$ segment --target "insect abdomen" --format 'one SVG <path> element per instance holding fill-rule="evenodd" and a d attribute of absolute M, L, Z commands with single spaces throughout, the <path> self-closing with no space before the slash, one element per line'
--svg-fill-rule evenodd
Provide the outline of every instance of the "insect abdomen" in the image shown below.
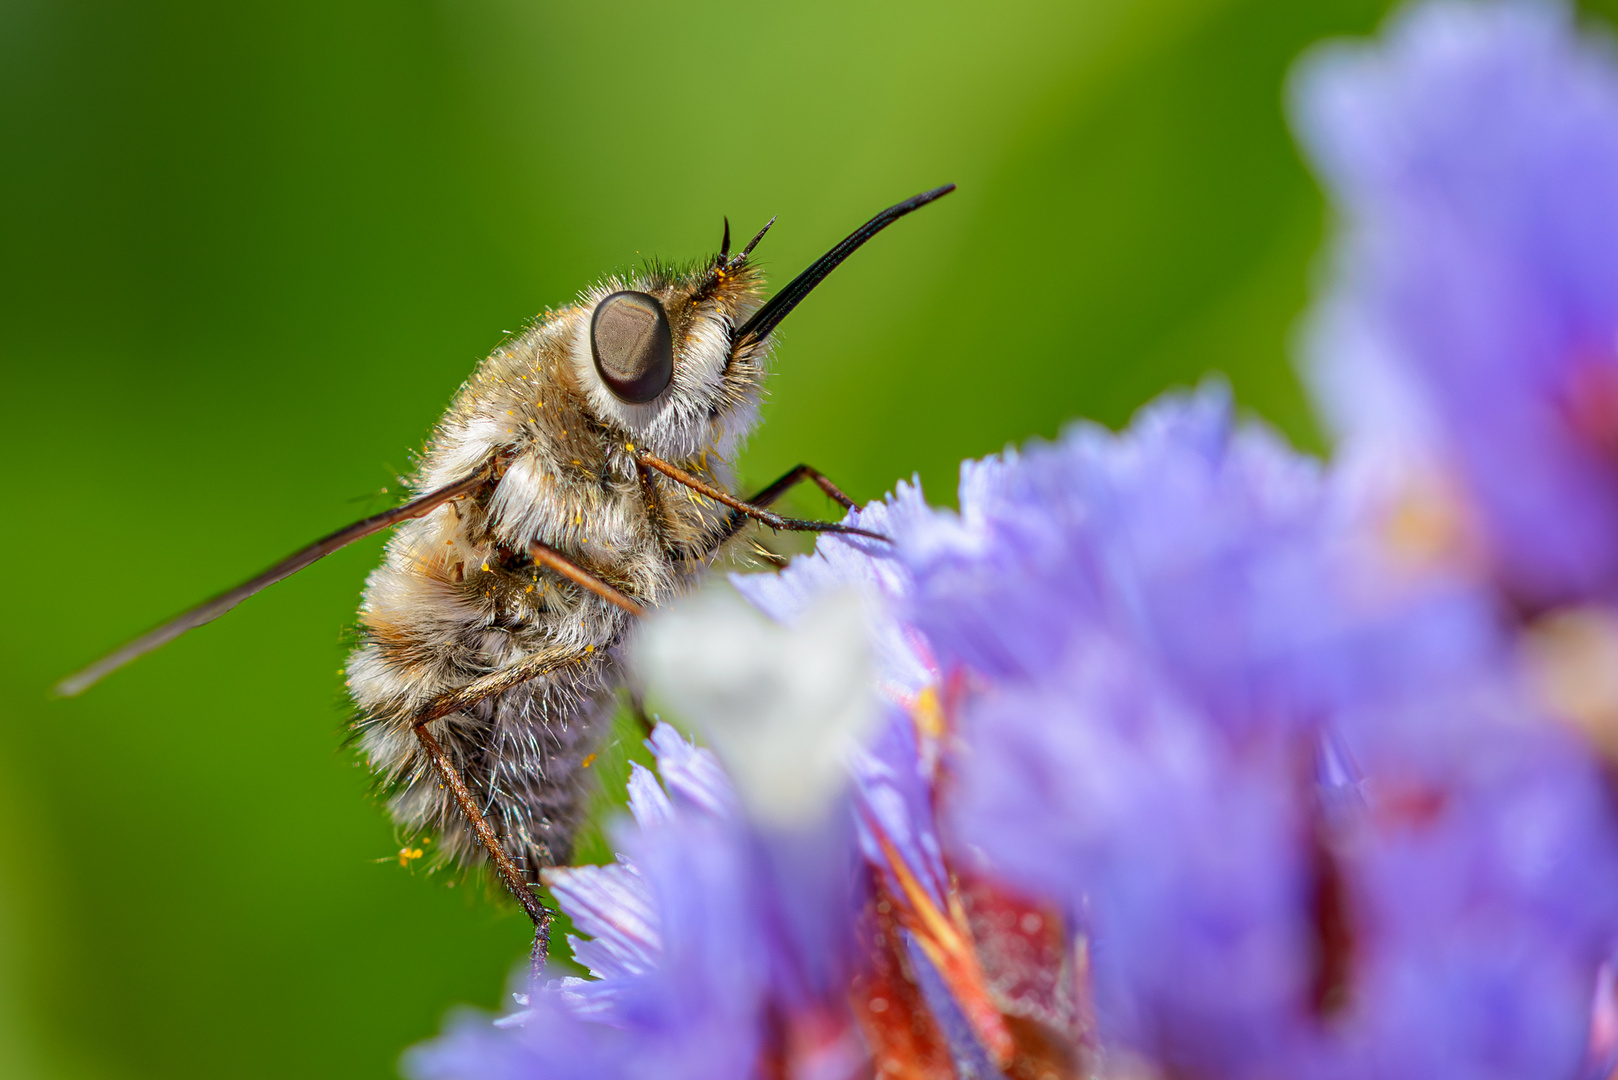
<path fill-rule="evenodd" d="M 567 657 L 553 671 L 426 724 L 454 764 L 515 863 L 532 879 L 542 867 L 567 860 L 590 793 L 583 762 L 596 747 L 610 719 L 618 676 L 613 654 L 621 626 L 588 598 L 568 594 L 568 586 L 550 582 L 539 585 L 520 571 L 498 571 L 481 558 L 473 568 L 441 542 L 427 522 L 396 535 L 385 562 L 370 578 L 361 615 L 363 641 L 348 660 L 348 683 L 359 713 L 354 725 L 360 748 L 385 792 L 395 820 L 413 834 L 437 833 L 440 858 L 473 865 L 487 857 L 411 730 L 430 704 L 482 677 L 538 653 Z M 497 601 L 494 592 L 528 599 L 519 612 Z"/>

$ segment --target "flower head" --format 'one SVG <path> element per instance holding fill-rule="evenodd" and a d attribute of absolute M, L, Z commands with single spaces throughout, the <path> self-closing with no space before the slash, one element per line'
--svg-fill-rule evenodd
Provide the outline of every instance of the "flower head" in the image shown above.
<path fill-rule="evenodd" d="M 1332 45 L 1302 65 L 1294 90 L 1294 113 L 1301 138 L 1329 190 L 1341 222 L 1329 291 L 1318 306 L 1309 340 L 1310 371 L 1325 415 L 1351 440 L 1451 477 L 1462 496 L 1461 518 L 1476 521 L 1493 571 L 1516 599 L 1533 607 L 1580 598 L 1618 596 L 1618 72 L 1608 43 L 1578 36 L 1568 6 L 1531 0 L 1479 3 L 1442 0 L 1413 7 L 1374 45 Z"/>
<path fill-rule="evenodd" d="M 958 855 L 1033 895 L 1053 898 L 1089 938 L 1102 1041 L 1202 1075 L 1245 1075 L 1283 1061 L 1296 1071 L 1342 1067 L 1365 1048 L 1376 1064 L 1454 1057 L 1453 1034 L 1493 1010 L 1520 1015 L 1533 1034 L 1511 1044 L 1520 1075 L 1583 1055 L 1583 1019 L 1569 1002 L 1586 1001 L 1616 924 L 1618 853 L 1594 768 L 1574 744 L 1536 714 L 1509 671 L 1510 648 L 1489 604 L 1442 580 L 1388 584 L 1374 545 L 1356 542 L 1351 492 L 1259 430 L 1236 425 L 1219 388 L 1154 404 L 1120 437 L 1089 428 L 964 471 L 960 515 L 941 512 L 900 534 L 900 551 L 915 577 L 913 616 L 947 663 L 969 668 L 980 687 L 966 700 L 950 815 Z M 1407 1025 L 1410 1003 L 1382 981 L 1398 974 L 1441 1013 Z M 1503 961 L 1487 926 L 1535 942 L 1533 952 Z M 1475 1013 L 1442 985 L 1480 979 Z M 1547 1008 L 1574 1018 L 1560 1029 L 1532 1020 Z"/>

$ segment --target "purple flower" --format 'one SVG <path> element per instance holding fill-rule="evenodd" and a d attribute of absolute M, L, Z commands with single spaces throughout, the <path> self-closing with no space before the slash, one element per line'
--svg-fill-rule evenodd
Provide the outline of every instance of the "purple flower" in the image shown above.
<path fill-rule="evenodd" d="M 1526 2 L 1435 2 L 1412 7 L 1373 45 L 1333 45 L 1301 67 L 1293 95 L 1296 126 L 1340 217 L 1329 290 L 1317 307 L 1308 341 L 1309 368 L 1322 410 L 1351 442 L 1402 460 L 1409 481 L 1417 468 L 1437 471 L 1459 490 L 1462 507 L 1452 516 L 1478 522 L 1484 559 L 1515 600 L 1534 609 L 1579 598 L 1618 598 L 1618 68 L 1608 41 L 1578 37 L 1567 5 Z"/>
<path fill-rule="evenodd" d="M 1395 21 L 1383 43 L 1325 48 L 1301 68 L 1294 95 L 1296 124 L 1341 216 L 1329 289 L 1312 317 L 1308 372 L 1352 459 L 1380 461 L 1380 486 L 1394 491 L 1387 533 L 1439 534 L 1450 564 L 1477 563 L 1525 615 L 1564 603 L 1610 604 L 1618 595 L 1618 74 L 1609 43 L 1577 35 L 1569 6 L 1521 3 L 1426 3 Z M 1345 712 L 1342 725 L 1370 779 L 1370 811 L 1339 832 L 1343 871 L 1353 879 L 1363 945 L 1352 1031 L 1338 1057 L 1384 1075 L 1417 1075 L 1471 1060 L 1461 1075 L 1574 1075 L 1587 1018 L 1592 962 L 1612 947 L 1611 811 L 1591 764 L 1568 741 L 1523 720 L 1536 711 L 1512 683 L 1512 644 L 1481 649 L 1472 672 Z M 1542 701 L 1610 746 L 1616 708 L 1608 672 L 1618 657 L 1599 631 L 1611 618 L 1592 608 L 1543 620 L 1530 637 Z"/>
<path fill-rule="evenodd" d="M 967 926 L 948 911 L 961 900 L 954 892 L 937 832 L 935 814 L 944 721 L 939 672 L 929 644 L 916 628 L 901 619 L 913 587 L 910 573 L 888 545 L 852 537 L 825 536 L 809 557 L 796 559 L 778 575 L 732 575 L 732 584 L 761 610 L 783 623 L 799 620 L 816 605 L 851 588 L 864 597 L 865 631 L 876 660 L 874 682 L 881 692 L 884 713 L 876 734 L 848 760 L 861 853 L 880 878 L 876 907 L 893 913 L 899 924 L 893 944 L 904 954 L 900 966 L 909 968 L 916 1010 L 932 1014 L 922 1027 L 938 1026 L 963 1075 L 980 1075 L 979 1062 L 1009 1061 L 1018 1051 L 988 987 Z M 899 484 L 894 496 L 849 514 L 845 522 L 893 536 L 930 517 L 917 484 Z M 917 1064 L 908 1060 L 891 1064 L 901 1073 Z M 899 1017 L 887 1025 L 912 1026 L 916 1021 Z"/>
<path fill-rule="evenodd" d="M 889 699 L 903 704 L 937 680 L 929 647 L 916 630 L 896 617 L 910 590 L 910 575 L 902 563 L 890 557 L 886 544 L 854 537 L 824 534 L 811 555 L 795 559 L 778 574 L 733 574 L 729 581 L 758 609 L 780 622 L 791 623 L 800 618 L 818 598 L 852 588 L 868 598 L 866 631 L 875 656 L 877 685 Z M 929 513 L 917 483 L 899 483 L 890 498 L 849 513 L 844 523 L 885 534 Z"/>
<path fill-rule="evenodd" d="M 1458 748 L 1446 775 L 1409 789 L 1397 771 L 1385 776 L 1362 815 L 1337 823 L 1332 850 L 1355 943 L 1344 962 L 1342 998 L 1308 1071 L 1323 1076 L 1577 1077 L 1589 1042 L 1590 1004 L 1600 963 L 1612 946 L 1615 863 L 1609 809 L 1593 769 L 1556 740 L 1515 735 L 1483 722 L 1467 737 L 1474 754 Z"/>
<path fill-rule="evenodd" d="M 947 664 L 970 668 L 981 685 L 966 705 L 951 818 L 960 857 L 1035 895 L 1053 898 L 1089 934 L 1102 1042 L 1202 1076 L 1241 1076 L 1283 1067 L 1301 1075 L 1385 1075 L 1404 1062 L 1471 1064 L 1475 1075 L 1545 1076 L 1582 1059 L 1594 973 L 1611 948 L 1618 897 L 1618 850 L 1596 772 L 1580 749 L 1533 713 L 1511 672 L 1509 645 L 1487 602 L 1448 579 L 1399 580 L 1362 537 L 1350 492 L 1259 430 L 1234 426 L 1222 391 L 1154 404 L 1120 437 L 1091 428 L 963 470 L 961 512 L 917 520 L 898 539 L 915 578 L 913 616 Z M 1510 933 L 1534 948 L 1504 951 L 1492 933 Z M 1489 1017 L 1521 1020 L 1483 1040 Z"/>
<path fill-rule="evenodd" d="M 1289 656 L 1306 650 L 1311 639 L 1308 540 L 1321 531 L 1319 470 L 1290 455 L 1259 429 L 1234 430 L 1222 389 L 1149 409 L 1121 440 L 1093 427 L 1074 428 L 1059 442 L 963 467 L 960 515 L 940 513 L 899 535 L 900 552 L 916 576 L 914 617 L 946 662 L 964 665 L 988 684 L 967 707 L 954 814 L 959 839 L 1015 887 L 1055 900 L 1093 933 L 1096 986 L 1104 1034 L 1164 1060 L 1220 1073 L 1243 1059 L 1272 1059 L 1286 1048 L 1309 985 L 1307 773 L 1314 733 Z"/>
<path fill-rule="evenodd" d="M 753 605 L 780 622 L 793 622 L 818 600 L 853 587 L 865 597 L 866 633 L 875 653 L 875 681 L 884 699 L 884 716 L 876 736 L 854 756 L 852 764 L 860 806 L 859 822 L 862 847 L 872 865 L 887 866 L 875 829 L 880 830 L 937 905 L 944 905 L 947 876 L 933 823 L 932 799 L 937 759 L 938 670 L 929 645 L 917 629 L 897 617 L 907 604 L 912 585 L 908 570 L 883 544 L 854 537 L 825 536 L 811 555 L 794 560 L 779 574 L 732 575 L 731 582 Z M 882 534 L 898 531 L 929 514 L 918 485 L 900 483 L 894 495 L 850 514 L 845 521 Z"/>

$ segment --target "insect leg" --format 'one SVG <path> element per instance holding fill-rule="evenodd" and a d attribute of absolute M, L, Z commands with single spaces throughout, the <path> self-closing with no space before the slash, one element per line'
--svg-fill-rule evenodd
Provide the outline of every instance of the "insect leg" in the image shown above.
<path fill-rule="evenodd" d="M 536 564 L 545 566 L 558 574 L 637 617 L 645 614 L 644 608 L 595 574 L 543 543 L 536 540 L 529 545 L 529 554 Z"/>
<path fill-rule="evenodd" d="M 460 810 L 489 854 L 502 881 L 536 926 L 536 951 L 538 947 L 537 935 L 544 935 L 547 941 L 551 915 L 529 888 L 521 873 L 501 846 L 497 835 L 477 806 L 466 784 L 438 741 L 423 724 L 417 724 L 414 731 Z"/>
<path fill-rule="evenodd" d="M 808 464 L 800 463 L 781 477 L 747 501 L 754 506 L 764 507 L 770 505 L 788 490 L 806 479 L 812 480 L 828 496 L 848 510 L 858 510 L 858 505 L 838 488 L 829 478 Z"/>
<path fill-rule="evenodd" d="M 741 514 L 759 521 L 772 528 L 781 530 L 823 532 L 857 535 L 883 541 L 889 539 L 878 533 L 843 524 L 784 518 L 759 506 L 744 502 L 691 474 L 643 450 L 636 450 L 635 454 L 638 462 L 701 494 L 718 502 Z M 824 487 L 836 487 L 826 480 Z"/>
<path fill-rule="evenodd" d="M 459 772 L 437 739 L 427 728 L 428 724 L 452 713 L 469 709 L 484 700 L 522 683 L 583 659 L 585 654 L 556 651 L 538 653 L 482 677 L 436 698 L 418 713 L 412 729 L 460 810 L 489 855 L 503 883 L 533 921 L 536 928 L 534 955 L 541 960 L 548 952 L 551 914 L 532 892 L 521 873 L 501 846 L 497 834 L 481 811 Z"/>
<path fill-rule="evenodd" d="M 503 883 L 534 922 L 536 930 L 532 961 L 538 965 L 548 953 L 551 914 L 532 892 L 522 874 L 501 845 L 499 836 L 489 823 L 457 769 L 427 725 L 452 713 L 464 711 L 491 697 L 567 665 L 582 662 L 588 653 L 557 650 L 538 652 L 437 697 L 416 713 L 412 728 L 444 784 L 493 863 Z M 529 547 L 534 560 L 635 615 L 644 614 L 644 608 L 595 575 L 544 544 L 536 542 Z M 645 717 L 637 701 L 637 714 Z"/>
<path fill-rule="evenodd" d="M 809 465 L 800 463 L 746 501 L 750 505 L 761 508 L 770 506 L 790 489 L 807 479 L 811 479 L 831 498 L 849 510 L 858 510 L 858 505 L 838 488 L 831 480 Z M 747 514 L 738 510 L 733 510 L 720 543 L 727 541 L 738 533 L 747 520 Z"/>
<path fill-rule="evenodd" d="M 570 664 L 582 661 L 588 654 L 557 650 L 537 652 L 517 662 L 473 680 L 463 686 L 439 696 L 417 713 L 414 723 L 419 727 L 450 714 L 472 708 L 484 700 L 530 680 Z"/>

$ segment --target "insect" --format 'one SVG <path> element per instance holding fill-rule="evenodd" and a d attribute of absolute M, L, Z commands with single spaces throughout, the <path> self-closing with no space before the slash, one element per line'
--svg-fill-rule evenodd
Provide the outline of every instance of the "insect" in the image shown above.
<path fill-rule="evenodd" d="M 691 588 L 750 519 L 781 530 L 875 534 L 840 524 L 784 518 L 767 508 L 792 486 L 809 480 L 848 509 L 855 504 L 819 471 L 801 464 L 746 501 L 734 496 L 730 461 L 756 422 L 775 327 L 841 262 L 890 223 L 954 190 L 948 185 L 895 204 L 860 227 L 766 301 L 752 252 L 774 220 L 732 255 L 728 220 L 718 254 L 681 271 L 652 267 L 634 278 L 610 278 L 501 345 L 478 366 L 430 437 L 413 482 L 414 499 L 320 539 L 244 583 L 172 619 L 58 684 L 57 693 L 74 696 L 115 669 L 228 611 L 251 595 L 364 536 L 395 526 L 382 564 L 367 580 L 359 618 L 361 639 L 345 667 L 358 746 L 381 783 L 393 818 L 412 833 L 437 834 L 443 856 L 467 866 L 486 861 L 536 924 L 536 954 L 548 945 L 549 914 L 532 890 L 543 868 L 567 862 L 589 793 L 586 762 L 599 746 L 623 679 L 621 647 L 634 618 Z"/>

